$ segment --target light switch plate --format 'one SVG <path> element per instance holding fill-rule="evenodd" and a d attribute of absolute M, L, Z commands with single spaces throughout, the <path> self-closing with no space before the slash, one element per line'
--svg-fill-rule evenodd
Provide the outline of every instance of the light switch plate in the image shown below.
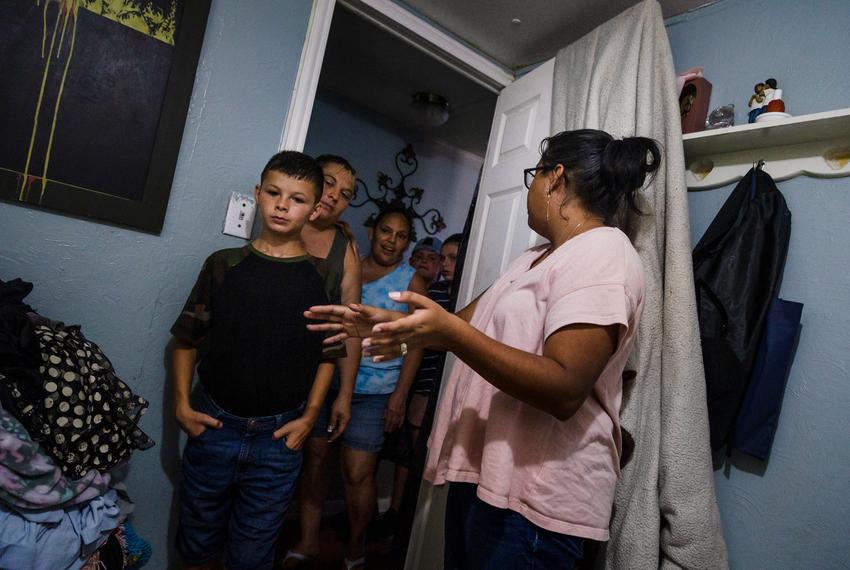
<path fill-rule="evenodd" d="M 256 206 L 253 195 L 234 192 L 231 195 L 225 219 L 223 233 L 229 235 L 246 239 L 250 239 L 255 214 Z"/>

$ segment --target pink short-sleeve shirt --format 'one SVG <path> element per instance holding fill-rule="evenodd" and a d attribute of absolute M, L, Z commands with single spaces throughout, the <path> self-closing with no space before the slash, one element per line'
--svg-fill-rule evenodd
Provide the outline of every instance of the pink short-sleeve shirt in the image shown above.
<path fill-rule="evenodd" d="M 547 337 L 568 324 L 621 325 L 618 346 L 587 399 L 573 417 L 563 422 L 498 390 L 461 361 L 457 359 L 443 389 L 429 443 L 425 477 L 436 485 L 449 481 L 477 483 L 479 498 L 494 506 L 513 510 L 544 529 L 594 540 L 606 541 L 619 468 L 620 438 L 619 414 L 622 397 L 622 373 L 632 345 L 644 298 L 644 281 L 641 260 L 627 237 L 618 229 L 603 227 L 584 232 L 559 247 L 533 269 L 529 267 L 544 249 L 536 248 L 523 253 L 480 299 L 470 325 L 507 345 L 541 355 Z"/>

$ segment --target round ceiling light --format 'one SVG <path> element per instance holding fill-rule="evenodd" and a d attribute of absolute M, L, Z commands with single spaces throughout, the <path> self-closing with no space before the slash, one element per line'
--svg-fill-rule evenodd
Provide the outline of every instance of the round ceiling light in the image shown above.
<path fill-rule="evenodd" d="M 412 106 L 414 114 L 413 122 L 415 126 L 426 127 L 438 127 L 446 123 L 450 117 L 449 104 L 447 100 L 442 96 L 437 94 L 426 92 L 418 92 L 412 95 Z"/>

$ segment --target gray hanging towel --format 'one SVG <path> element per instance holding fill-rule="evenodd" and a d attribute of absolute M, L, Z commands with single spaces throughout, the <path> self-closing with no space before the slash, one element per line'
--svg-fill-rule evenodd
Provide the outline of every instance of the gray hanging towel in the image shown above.
<path fill-rule="evenodd" d="M 553 132 L 583 128 L 602 129 L 617 137 L 638 135 L 652 138 L 662 143 L 664 163 L 653 182 L 641 193 L 640 207 L 644 215 L 631 217 L 624 225 L 644 263 L 646 282 L 645 306 L 629 368 L 637 371 L 636 381 L 625 387 L 621 423 L 636 440 L 633 458 L 620 474 L 609 538 L 597 563 L 607 568 L 727 568 L 726 550 L 716 503 L 708 431 L 705 388 L 695 304 L 686 182 L 679 110 L 672 56 L 659 4 L 653 0 L 645 0 L 560 51 L 556 57 L 552 117 Z"/>

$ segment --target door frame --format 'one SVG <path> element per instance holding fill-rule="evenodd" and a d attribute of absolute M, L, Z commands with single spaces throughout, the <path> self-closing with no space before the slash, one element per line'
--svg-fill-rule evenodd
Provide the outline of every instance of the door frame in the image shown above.
<path fill-rule="evenodd" d="M 306 139 L 335 6 L 339 3 L 458 72 L 496 93 L 515 80 L 514 73 L 464 44 L 427 21 L 390 0 L 314 0 L 288 111 L 279 144 L 279 150 L 303 150 Z"/>
<path fill-rule="evenodd" d="M 334 11 L 337 3 L 351 10 L 496 94 L 515 80 L 515 74 L 507 68 L 498 64 L 439 29 L 427 21 L 390 0 L 314 0 L 284 128 L 281 134 L 279 150 L 303 150 L 305 144 Z M 432 503 L 433 488 L 427 484 L 420 490 L 419 509 L 410 534 L 406 568 L 417 568 L 422 555 L 423 543 L 422 525 L 427 524 Z"/>

